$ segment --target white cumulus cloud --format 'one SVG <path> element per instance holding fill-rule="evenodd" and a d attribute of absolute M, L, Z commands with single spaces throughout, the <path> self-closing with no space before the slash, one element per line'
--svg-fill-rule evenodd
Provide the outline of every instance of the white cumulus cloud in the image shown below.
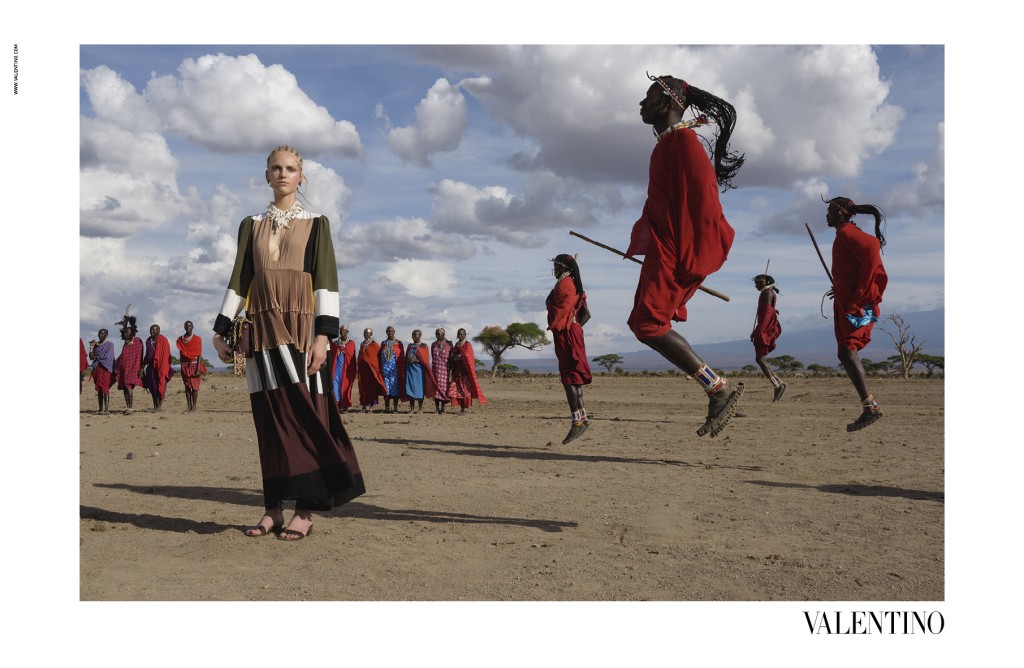
<path fill-rule="evenodd" d="M 430 156 L 436 152 L 457 150 L 467 125 L 467 116 L 465 99 L 458 87 L 450 84 L 447 79 L 441 78 L 434 83 L 415 109 L 416 121 L 414 125 L 392 128 L 388 133 L 388 143 L 393 153 L 404 161 L 424 166 L 430 166 Z M 387 118 L 378 105 L 377 116 Z"/>
<path fill-rule="evenodd" d="M 181 134 L 197 144 L 217 152 L 248 152 L 257 148 L 265 150 L 282 143 L 293 145 L 309 155 L 332 154 L 354 157 L 362 156 L 362 145 L 354 124 L 345 120 L 334 120 L 325 107 L 315 103 L 299 86 L 295 76 L 281 65 L 264 65 L 256 55 L 232 56 L 218 54 L 183 60 L 176 74 L 151 78 L 141 95 L 109 68 L 101 66 L 82 74 L 83 86 L 98 117 L 126 127 Z"/>

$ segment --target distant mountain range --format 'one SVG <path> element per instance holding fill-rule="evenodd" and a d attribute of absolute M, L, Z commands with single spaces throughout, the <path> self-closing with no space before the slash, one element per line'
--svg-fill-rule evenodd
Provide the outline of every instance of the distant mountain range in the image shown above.
<path fill-rule="evenodd" d="M 784 331 L 772 356 L 791 355 L 805 365 L 816 364 L 833 367 L 838 364 L 832 320 L 828 319 L 821 326 L 794 332 Z M 944 357 L 944 309 L 938 310 L 904 313 L 900 314 L 910 326 L 910 331 L 918 342 L 925 341 L 922 353 Z M 693 345 L 698 354 L 718 369 L 730 370 L 739 369 L 748 364 L 755 364 L 753 346 L 748 339 L 734 341 Z M 659 354 L 648 348 L 634 351 L 615 353 L 623 357 L 622 368 L 627 371 L 662 371 L 675 368 Z M 877 361 L 884 360 L 896 353 L 894 342 L 876 324 L 870 345 L 861 353 L 861 357 Z M 557 360 L 552 357 L 521 359 L 504 359 L 503 363 L 515 365 L 521 370 L 527 369 L 536 373 L 557 371 Z M 887 329 L 896 334 L 890 323 L 883 323 Z M 488 369 L 490 365 L 490 358 L 483 358 Z M 592 364 L 593 371 L 604 369 Z"/>

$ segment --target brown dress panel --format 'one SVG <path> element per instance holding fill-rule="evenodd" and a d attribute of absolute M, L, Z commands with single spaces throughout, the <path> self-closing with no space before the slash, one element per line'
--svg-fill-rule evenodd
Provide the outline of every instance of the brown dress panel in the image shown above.
<path fill-rule="evenodd" d="M 250 289 L 247 313 L 253 324 L 253 349 L 259 351 L 291 343 L 300 352 L 309 351 L 313 338 L 314 313 L 311 275 L 304 271 L 305 254 L 315 218 L 293 219 L 289 227 L 280 229 L 275 233 L 269 220 L 253 220 L 253 257 L 254 275 Z M 279 258 L 272 259 L 271 240 L 279 244 Z"/>

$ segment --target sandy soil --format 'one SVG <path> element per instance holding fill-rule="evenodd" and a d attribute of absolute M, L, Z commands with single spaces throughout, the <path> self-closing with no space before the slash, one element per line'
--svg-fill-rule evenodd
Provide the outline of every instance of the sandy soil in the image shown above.
<path fill-rule="evenodd" d="M 716 439 L 695 436 L 707 407 L 695 383 L 680 378 L 598 376 L 585 394 L 593 427 L 580 441 L 560 445 L 569 425 L 563 391 L 556 377 L 480 380 L 491 401 L 463 415 L 348 413 L 343 417 L 360 459 L 369 493 L 330 514 L 317 516 L 312 536 L 297 543 L 245 537 L 240 531 L 260 518 L 262 497 L 257 450 L 244 379 L 213 375 L 202 387 L 198 414 L 186 415 L 180 381 L 175 377 L 163 413 L 98 416 L 88 380 L 80 401 L 80 599 L 109 600 L 592 601 L 663 600 L 678 601 L 944 601 L 944 382 L 871 380 L 886 417 L 872 427 L 850 435 L 844 426 L 858 414 L 855 394 L 847 379 L 792 379 L 783 401 L 773 404 L 767 380 L 748 377 L 740 416 Z M 135 408 L 149 406 L 149 398 L 137 390 Z M 123 397 L 114 391 L 110 407 L 123 409 Z"/>

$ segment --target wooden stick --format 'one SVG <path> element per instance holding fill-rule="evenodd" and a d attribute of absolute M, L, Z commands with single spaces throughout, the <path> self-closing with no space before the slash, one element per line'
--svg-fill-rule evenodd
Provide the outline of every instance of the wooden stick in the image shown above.
<path fill-rule="evenodd" d="M 832 276 L 819 248 L 809 224 L 805 223 L 805 226 L 810 236 L 818 256 L 827 275 L 831 284 L 833 280 Z"/>
<path fill-rule="evenodd" d="M 770 265 L 770 257 L 766 263 L 766 267 L 764 273 L 764 275 L 768 276 L 768 269 Z"/>
<path fill-rule="evenodd" d="M 610 251 L 625 258 L 642 265 L 643 262 L 633 257 L 628 256 L 619 250 L 596 241 L 574 231 L 569 230 L 570 235 L 577 237 L 606 250 Z M 698 288 L 704 292 L 728 302 L 732 299 L 727 295 L 702 285 Z"/>

